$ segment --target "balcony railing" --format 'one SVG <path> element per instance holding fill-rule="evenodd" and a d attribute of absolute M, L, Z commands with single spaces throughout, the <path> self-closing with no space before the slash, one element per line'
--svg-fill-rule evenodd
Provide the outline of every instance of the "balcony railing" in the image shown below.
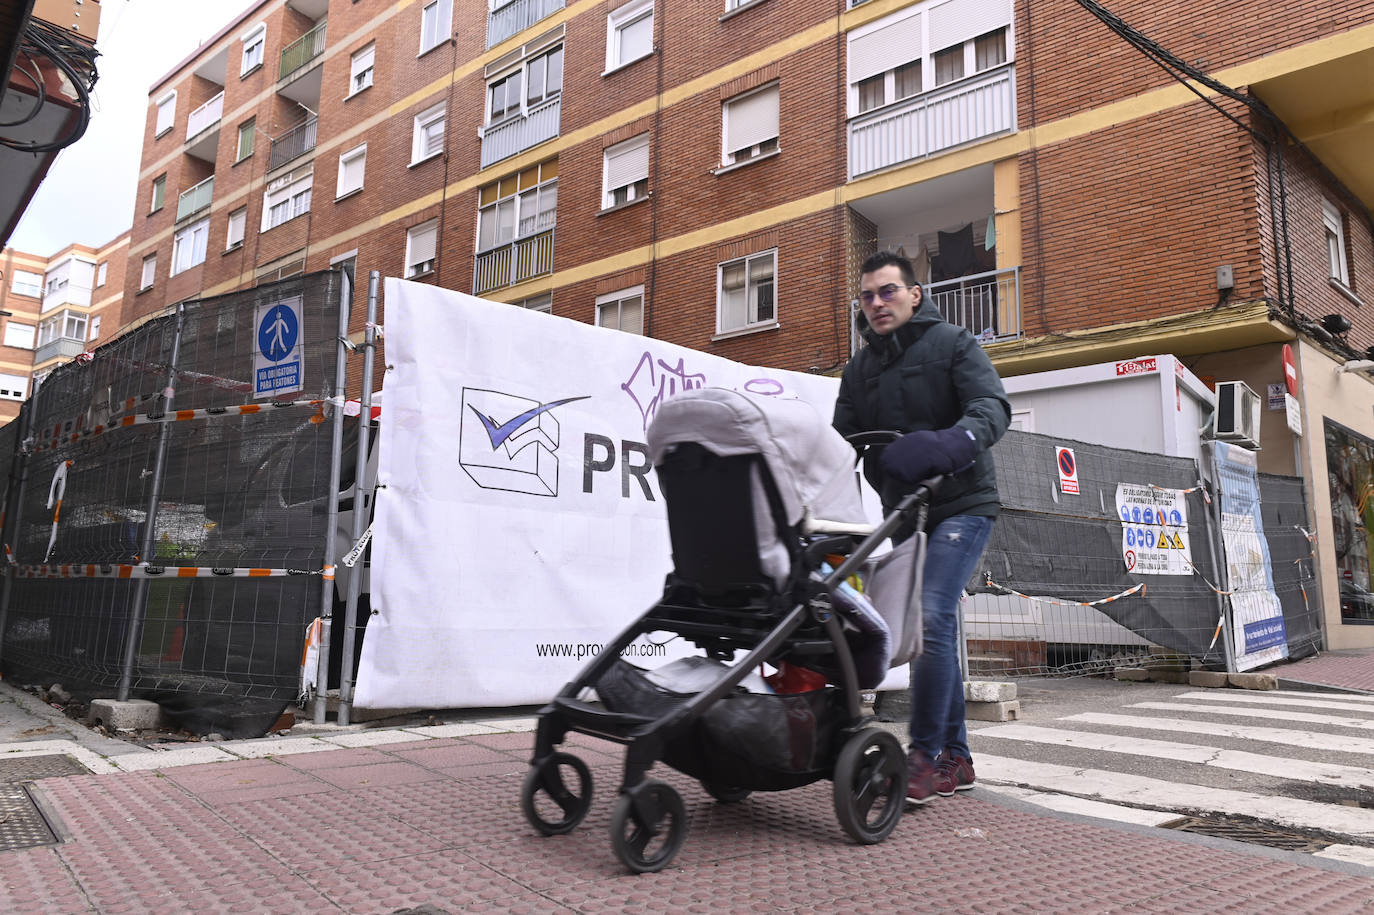
<path fill-rule="evenodd" d="M 214 175 L 195 185 L 179 195 L 176 220 L 179 221 L 209 207 L 212 201 L 214 182 Z"/>
<path fill-rule="evenodd" d="M 558 136 L 561 122 L 561 94 L 532 107 L 526 115 L 479 129 L 481 136 L 481 164 L 483 168 Z"/>
<path fill-rule="evenodd" d="M 279 71 L 279 80 L 286 80 L 325 51 L 327 18 L 320 22 L 307 32 L 282 50 Z"/>
<path fill-rule="evenodd" d="M 188 141 L 200 134 L 221 119 L 223 106 L 224 92 L 221 92 L 190 113 L 188 117 L 188 124 L 186 137 Z"/>
<path fill-rule="evenodd" d="M 1006 66 L 898 104 L 873 111 L 851 121 L 849 128 L 850 179 L 891 166 L 932 155 L 955 146 L 1016 130 L 1014 66 Z"/>
<path fill-rule="evenodd" d="M 554 229 L 547 230 L 480 254 L 476 258 L 474 273 L 473 294 L 478 295 L 553 272 Z"/>
<path fill-rule="evenodd" d="M 486 47 L 490 48 L 565 7 L 565 0 L 513 0 L 488 13 Z"/>
<path fill-rule="evenodd" d="M 269 170 L 273 170 L 314 149 L 317 142 L 317 118 L 311 117 L 305 121 L 284 133 L 272 142 L 269 157 Z"/>
<path fill-rule="evenodd" d="M 1018 266 L 1005 269 L 966 276 L 924 286 L 925 293 L 947 321 L 968 328 L 983 344 L 1021 338 L 1022 332 Z"/>
<path fill-rule="evenodd" d="M 73 358 L 85 350 L 86 341 L 80 338 L 66 337 L 58 337 L 36 347 L 34 353 L 33 362 L 37 364 L 54 357 Z"/>

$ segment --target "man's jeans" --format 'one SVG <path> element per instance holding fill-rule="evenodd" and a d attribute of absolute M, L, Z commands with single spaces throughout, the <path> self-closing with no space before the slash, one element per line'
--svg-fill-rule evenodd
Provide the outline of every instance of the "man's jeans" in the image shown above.
<path fill-rule="evenodd" d="M 940 523 L 929 535 L 924 570 L 923 613 L 924 646 L 922 654 L 912 660 L 911 683 L 911 748 L 921 750 L 933 761 L 943 750 L 972 759 L 967 743 L 963 682 L 959 659 L 958 620 L 961 593 L 976 569 L 993 527 L 993 518 L 973 515 L 956 515 Z"/>

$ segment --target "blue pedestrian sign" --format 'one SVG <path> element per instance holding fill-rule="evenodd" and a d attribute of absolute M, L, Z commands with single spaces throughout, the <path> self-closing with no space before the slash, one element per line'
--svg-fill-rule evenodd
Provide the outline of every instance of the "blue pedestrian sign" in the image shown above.
<path fill-rule="evenodd" d="M 301 346 L 301 296 L 297 296 L 255 308 L 254 398 L 275 397 L 303 390 L 303 350 Z"/>

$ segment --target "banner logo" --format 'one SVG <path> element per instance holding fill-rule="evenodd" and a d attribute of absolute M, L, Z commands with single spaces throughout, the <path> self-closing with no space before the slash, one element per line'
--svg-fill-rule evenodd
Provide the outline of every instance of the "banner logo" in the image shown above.
<path fill-rule="evenodd" d="M 495 390 L 464 388 L 460 426 L 459 465 L 480 488 L 516 492 L 540 496 L 556 497 L 558 493 L 558 462 L 556 454 L 560 439 L 560 425 L 551 412 L 556 408 L 588 396 L 573 397 L 545 403 Z"/>

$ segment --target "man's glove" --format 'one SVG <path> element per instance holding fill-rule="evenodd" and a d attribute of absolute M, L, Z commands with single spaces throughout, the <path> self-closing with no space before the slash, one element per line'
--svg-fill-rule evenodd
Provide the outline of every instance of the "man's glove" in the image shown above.
<path fill-rule="evenodd" d="M 955 473 L 973 466 L 979 447 L 971 432 L 957 426 L 936 430 L 920 430 L 907 433 L 886 446 L 881 455 L 881 464 L 888 474 L 908 484 L 914 484 L 938 475 Z"/>

